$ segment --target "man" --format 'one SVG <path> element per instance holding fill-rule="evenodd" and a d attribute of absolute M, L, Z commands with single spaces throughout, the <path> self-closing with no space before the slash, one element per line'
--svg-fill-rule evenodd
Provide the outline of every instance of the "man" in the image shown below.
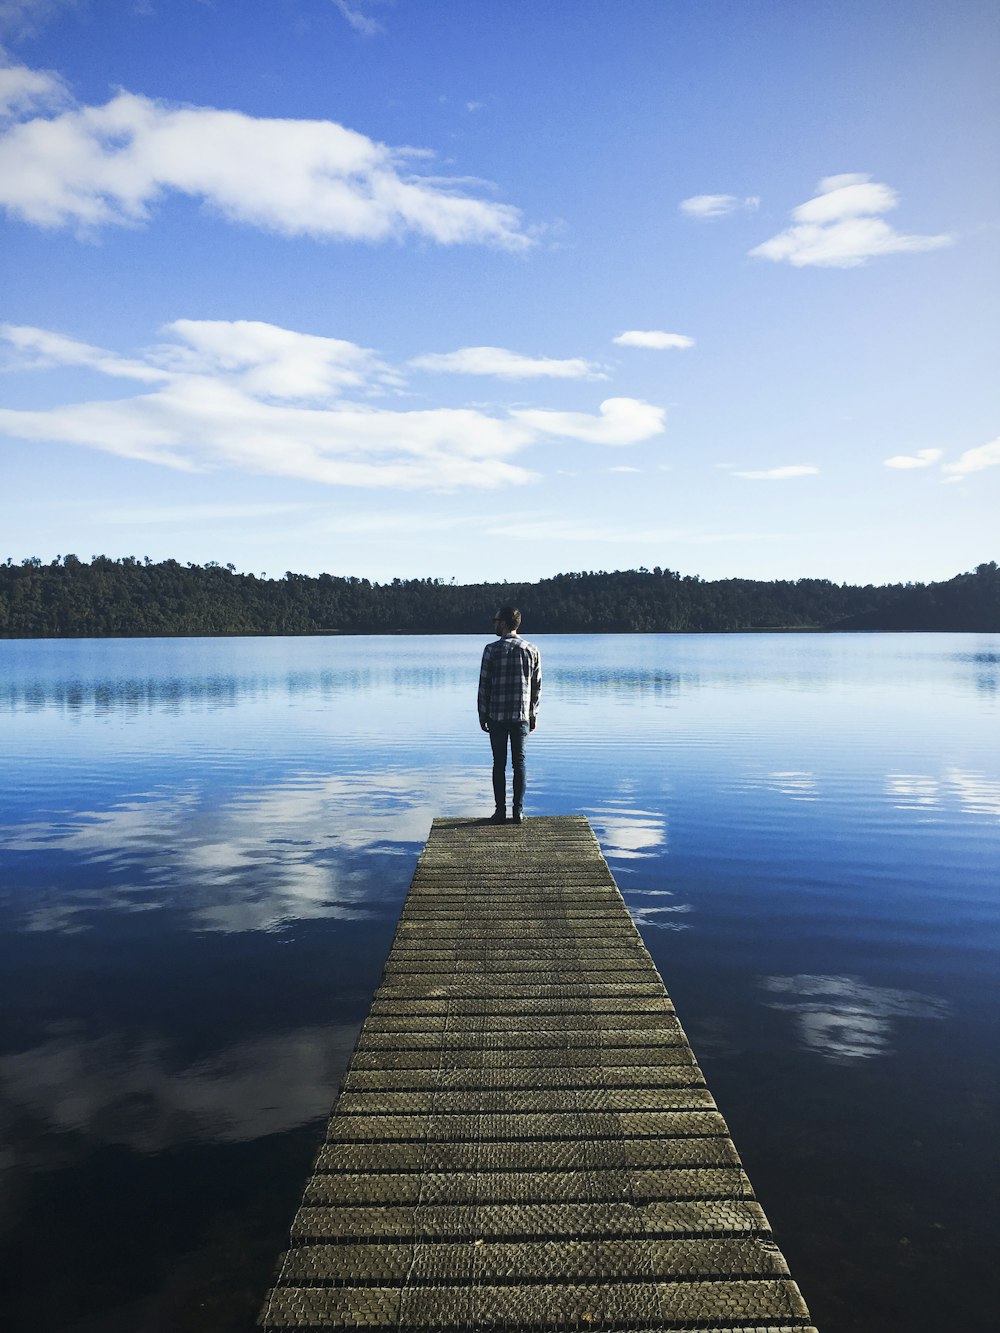
<path fill-rule="evenodd" d="M 539 649 L 519 636 L 520 610 L 510 606 L 499 609 L 494 620 L 494 628 L 499 640 L 487 645 L 483 652 L 478 693 L 478 711 L 481 728 L 489 733 L 493 755 L 493 786 L 496 808 L 490 822 L 504 823 L 506 819 L 506 760 L 509 740 L 513 778 L 512 823 L 522 823 L 525 782 L 524 744 L 529 732 L 535 730 L 541 689 L 541 662 Z"/>

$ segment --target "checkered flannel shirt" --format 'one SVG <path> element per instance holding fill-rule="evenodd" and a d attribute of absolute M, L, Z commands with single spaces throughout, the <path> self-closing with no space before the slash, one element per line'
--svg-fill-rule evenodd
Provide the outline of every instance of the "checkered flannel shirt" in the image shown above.
<path fill-rule="evenodd" d="M 478 695 L 478 711 L 481 725 L 488 721 L 534 720 L 537 714 L 541 690 L 541 658 L 539 649 L 515 633 L 510 633 L 486 645 L 482 659 Z"/>

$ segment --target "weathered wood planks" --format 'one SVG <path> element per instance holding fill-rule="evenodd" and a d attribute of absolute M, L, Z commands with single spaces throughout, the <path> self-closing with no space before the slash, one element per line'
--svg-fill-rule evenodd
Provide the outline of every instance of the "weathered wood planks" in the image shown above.
<path fill-rule="evenodd" d="M 811 1329 L 808 1311 L 777 1246 L 665 991 L 585 818 L 566 816 L 498 826 L 471 820 L 436 820 L 414 876 L 384 972 L 291 1231 L 292 1242 L 260 1318 L 265 1330 L 505 1330 L 620 1329 L 777 1333 Z"/>

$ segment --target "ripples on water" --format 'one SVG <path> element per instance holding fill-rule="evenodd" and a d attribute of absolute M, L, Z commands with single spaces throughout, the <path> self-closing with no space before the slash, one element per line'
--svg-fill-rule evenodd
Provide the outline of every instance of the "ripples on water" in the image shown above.
<path fill-rule="evenodd" d="M 313 639 L 0 643 L 0 709 L 7 755 L 0 849 L 1 967 L 12 986 L 0 1016 L 3 1202 L 0 1209 L 12 1327 L 80 1333 L 236 1330 L 252 1320 L 391 939 L 396 916 L 432 817 L 489 811 L 488 746 L 476 723 L 474 697 L 482 639 Z M 716 636 L 542 637 L 546 691 L 529 761 L 531 813 L 587 813 L 667 984 L 782 1244 L 824 1333 L 987 1327 L 988 1188 L 996 1127 L 998 853 L 1000 849 L 1000 639 L 996 636 Z"/>

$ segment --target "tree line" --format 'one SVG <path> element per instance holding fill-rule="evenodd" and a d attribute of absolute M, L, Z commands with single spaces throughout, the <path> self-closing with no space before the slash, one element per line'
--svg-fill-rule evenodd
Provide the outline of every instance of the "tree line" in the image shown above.
<path fill-rule="evenodd" d="M 993 561 L 943 582 L 859 586 L 814 579 L 764 581 L 734 578 L 711 581 L 663 568 L 567 573 L 534 582 L 458 584 L 430 578 L 378 582 L 326 573 L 313 577 L 288 571 L 281 579 L 236 572 L 234 565 L 95 556 L 88 562 L 69 554 L 45 563 L 35 557 L 0 565 L 0 637 L 72 637 L 358 633 L 490 633 L 493 610 L 506 603 L 521 607 L 526 633 L 577 632 L 696 632 L 774 630 L 920 630 L 1000 632 L 1000 571 Z"/>

